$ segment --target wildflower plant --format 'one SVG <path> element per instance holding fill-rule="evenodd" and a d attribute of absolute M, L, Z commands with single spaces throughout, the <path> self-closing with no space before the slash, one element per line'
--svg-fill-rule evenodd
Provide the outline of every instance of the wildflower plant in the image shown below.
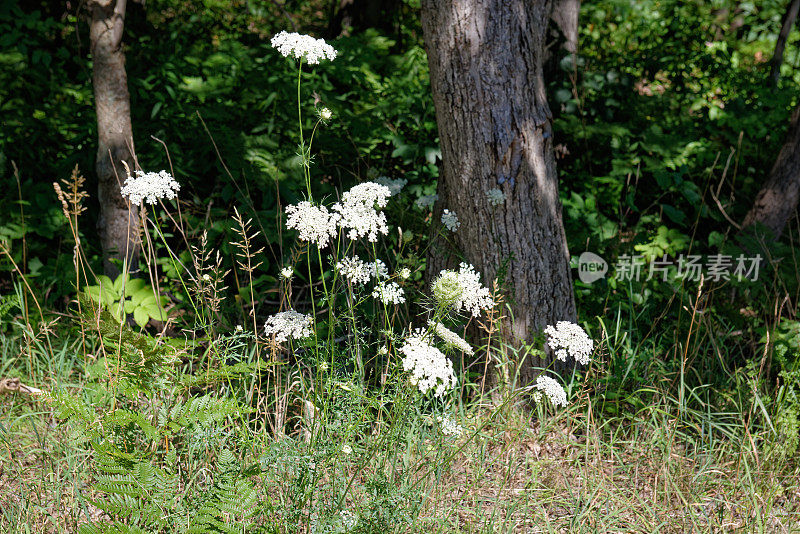
<path fill-rule="evenodd" d="M 315 124 L 309 136 L 304 129 L 303 64 L 315 66 L 336 58 L 336 50 L 322 40 L 283 31 L 271 40 L 277 52 L 298 62 L 297 97 L 300 152 L 306 195 L 285 205 L 280 223 L 294 240 L 273 263 L 275 278 L 266 275 L 262 226 L 234 210 L 236 241 L 229 244 L 235 264 L 230 278 L 205 231 L 194 247 L 175 223 L 190 252 L 191 263 L 170 248 L 156 206 L 175 203 L 181 185 L 167 171 L 130 173 L 120 193 L 141 210 L 154 298 L 159 294 L 158 281 L 177 274 L 184 308 L 181 326 L 194 337 L 181 350 L 144 332 L 135 333 L 107 311 L 84 308 L 116 323 L 102 325 L 101 341 L 118 352 L 102 357 L 116 406 L 105 415 L 93 415 L 86 406 L 66 396 L 61 400 L 66 416 L 80 422 L 84 432 L 102 446 L 100 491 L 110 496 L 105 510 L 115 518 L 115 499 L 135 498 L 120 509 L 130 516 L 134 507 L 146 510 L 154 522 L 169 520 L 158 515 L 158 499 L 166 500 L 193 470 L 209 474 L 197 483 L 204 491 L 198 503 L 209 507 L 186 531 L 205 531 L 205 523 L 231 518 L 249 529 L 256 493 L 249 477 L 258 473 L 265 485 L 283 493 L 279 502 L 266 503 L 261 511 L 277 509 L 275 523 L 374 531 L 407 527 L 409 510 L 419 510 L 420 494 L 412 483 L 404 494 L 392 480 L 380 478 L 389 464 L 408 461 L 388 443 L 405 439 L 411 429 L 453 444 L 469 433 L 454 419 L 467 359 L 490 358 L 491 339 L 481 348 L 471 343 L 470 325 L 498 318 L 501 298 L 496 280 L 493 292 L 472 265 L 462 261 L 456 269 L 442 269 L 430 285 L 421 287 L 411 279 L 420 271 L 402 249 L 413 237 L 392 225 L 385 210 L 418 190 L 406 191 L 407 179 L 379 177 L 362 181 L 330 198 L 314 198 L 313 141 L 318 128 L 334 118 L 331 110 L 314 103 Z M 561 322 L 545 331 L 557 358 L 587 362 L 594 345 L 579 326 Z M 567 406 L 568 395 L 555 378 L 542 374 L 534 385 L 513 392 L 530 391 L 557 407 Z M 224 334 L 219 324 L 226 281 L 235 280 L 242 313 Z M 370 489 L 373 501 L 359 510 L 348 510 L 357 473 L 371 469 Z M 456 214 L 444 209 L 438 231 L 456 232 L 460 225 Z M 256 465 L 245 466 L 237 431 L 248 437 Z M 188 498 L 179 505 L 163 507 L 176 517 L 190 515 L 196 508 Z M 253 279 L 260 275 L 276 283 L 268 297 L 254 290 Z M 449 453 L 426 466 L 431 457 L 422 457 L 416 471 L 430 467 L 430 475 L 453 456 Z M 415 205 L 427 210 L 437 198 L 433 195 L 419 198 Z M 158 259 L 154 243 L 160 241 L 168 256 Z M 392 234 L 399 236 L 399 251 L 386 244 Z M 127 448 L 121 449 L 113 442 L 124 437 Z M 99 423 L 111 438 L 94 432 Z M 151 301 L 166 316 L 160 299 Z M 248 433 L 260 424 L 262 435 Z M 145 519 L 131 522 L 151 528 Z M 437 421 L 433 428 L 420 422 Z"/>

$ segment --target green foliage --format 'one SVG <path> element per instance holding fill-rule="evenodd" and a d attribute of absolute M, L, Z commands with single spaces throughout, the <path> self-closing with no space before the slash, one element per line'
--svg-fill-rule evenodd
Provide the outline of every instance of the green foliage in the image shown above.
<path fill-rule="evenodd" d="M 92 453 L 95 482 L 93 488 L 98 497 L 86 499 L 108 515 L 108 521 L 97 521 L 82 526 L 80 532 L 197 532 L 250 532 L 254 525 L 249 521 L 257 511 L 255 490 L 249 479 L 253 474 L 227 446 L 229 421 L 237 419 L 247 412 L 234 398 L 211 394 L 187 397 L 175 379 L 176 358 L 173 348 L 119 323 L 108 311 L 91 307 L 88 300 L 82 300 L 84 326 L 97 329 L 107 356 L 89 368 L 94 379 L 92 400 L 62 390 L 51 397 L 57 416 L 69 423 L 72 438 L 78 443 L 87 443 Z M 198 481 L 191 472 L 202 464 L 208 476 Z"/>
<path fill-rule="evenodd" d="M 137 278 L 131 278 L 127 272 L 120 274 L 115 281 L 104 275 L 98 276 L 98 284 L 86 286 L 83 291 L 95 303 L 103 306 L 108 309 L 112 316 L 121 322 L 127 314 L 132 314 L 135 321 L 140 327 L 144 327 L 151 318 L 158 321 L 165 321 L 167 316 L 166 312 L 163 308 L 167 301 L 166 297 L 159 297 L 154 288 L 141 279 Z"/>

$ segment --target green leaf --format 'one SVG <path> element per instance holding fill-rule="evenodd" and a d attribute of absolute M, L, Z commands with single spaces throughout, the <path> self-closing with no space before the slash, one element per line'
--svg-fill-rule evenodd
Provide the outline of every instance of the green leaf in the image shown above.
<path fill-rule="evenodd" d="M 147 323 L 148 323 L 150 316 L 147 310 L 141 307 L 134 308 L 133 314 L 134 320 L 140 327 L 144 328 Z"/>
<path fill-rule="evenodd" d="M 147 286 L 130 293 L 131 298 L 134 303 L 138 306 L 145 304 L 145 301 L 149 299 L 155 302 L 156 300 L 151 287 Z"/>
<path fill-rule="evenodd" d="M 152 304 L 145 307 L 146 310 L 149 316 L 160 321 L 164 321 L 166 318 L 166 313 L 160 306 L 156 304 Z"/>

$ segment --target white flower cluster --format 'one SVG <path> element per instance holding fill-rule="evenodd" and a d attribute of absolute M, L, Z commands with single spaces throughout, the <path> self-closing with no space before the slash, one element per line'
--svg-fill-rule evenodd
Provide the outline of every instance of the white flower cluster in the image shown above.
<path fill-rule="evenodd" d="M 280 276 L 282 279 L 289 280 L 292 278 L 294 271 L 292 267 L 286 267 L 282 268 L 280 272 Z"/>
<path fill-rule="evenodd" d="M 376 210 L 376 206 L 384 209 L 391 194 L 390 189 L 386 186 L 373 182 L 365 182 L 355 186 L 343 194 L 342 202 L 334 205 L 332 209 L 340 214 L 339 225 L 345 229 L 350 229 L 346 236 L 353 240 L 366 236 L 370 242 L 376 242 L 378 233 L 386 235 L 388 231 L 385 214 Z"/>
<path fill-rule="evenodd" d="M 469 355 L 473 355 L 474 351 L 471 345 L 459 335 L 449 329 L 439 322 L 429 321 L 429 324 L 438 337 L 448 346 L 456 349 Z"/>
<path fill-rule="evenodd" d="M 498 188 L 494 188 L 487 191 L 486 194 L 487 199 L 492 206 L 497 206 L 503 204 L 505 201 L 505 194 Z"/>
<path fill-rule="evenodd" d="M 347 279 L 349 283 L 356 285 L 363 285 L 369 282 L 371 275 L 369 268 L 369 265 L 357 257 L 346 257 L 336 263 L 336 268 L 343 277 Z"/>
<path fill-rule="evenodd" d="M 151 172 L 135 171 L 136 178 L 128 175 L 124 185 L 121 189 L 121 196 L 129 198 L 132 205 L 140 205 L 144 199 L 150 204 L 155 204 L 157 200 L 165 198 L 171 199 L 176 197 L 176 192 L 180 190 L 180 184 L 167 172 L 163 170 L 157 173 Z"/>
<path fill-rule="evenodd" d="M 378 280 L 388 277 L 388 270 L 384 262 L 379 259 L 369 263 L 364 261 L 357 257 L 346 257 L 336 263 L 336 269 L 347 279 L 349 283 L 356 285 L 363 285 L 369 282 L 372 277 Z"/>
<path fill-rule="evenodd" d="M 304 241 L 315 242 L 320 249 L 325 248 L 337 232 L 337 224 L 339 220 L 339 215 L 330 213 L 326 207 L 322 206 L 317 207 L 308 201 L 301 201 L 299 204 L 286 206 L 287 219 L 286 224 L 288 229 L 296 229 L 299 233 L 299 239 Z"/>
<path fill-rule="evenodd" d="M 548 376 L 541 375 L 537 379 L 535 386 L 538 391 L 534 397 L 537 401 L 541 399 L 541 395 L 543 392 L 555 406 L 567 406 L 567 400 L 566 393 L 562 386 L 554 379 Z"/>
<path fill-rule="evenodd" d="M 331 239 L 337 235 L 338 228 L 349 229 L 347 237 L 354 240 L 366 236 L 370 242 L 376 242 L 378 233 L 385 235 L 389 233 L 385 214 L 375 209 L 385 207 L 391 194 L 389 187 L 372 182 L 365 182 L 355 186 L 343 194 L 342 202 L 333 204 L 331 213 L 325 206 L 316 206 L 308 201 L 302 201 L 295 205 L 286 206 L 287 228 L 298 230 L 300 240 L 314 242 L 321 248 L 326 247 Z"/>
<path fill-rule="evenodd" d="M 460 227 L 460 222 L 457 217 L 455 213 L 447 209 L 444 209 L 441 218 L 441 220 L 444 225 L 449 231 L 454 232 Z"/>
<path fill-rule="evenodd" d="M 463 426 L 459 425 L 451 416 L 447 415 L 441 416 L 437 416 L 436 419 L 440 426 L 442 432 L 445 436 L 456 437 L 460 437 L 464 432 Z"/>
<path fill-rule="evenodd" d="M 345 532 L 349 532 L 352 530 L 354 530 L 358 522 L 358 516 L 347 510 L 341 510 L 339 513 L 340 519 Z"/>
<path fill-rule="evenodd" d="M 396 305 L 404 303 L 406 299 L 405 298 L 403 289 L 399 287 L 398 283 L 392 282 L 385 283 L 383 282 L 379 282 L 374 289 L 372 294 L 373 298 L 380 299 L 384 305 L 394 304 Z"/>
<path fill-rule="evenodd" d="M 433 194 L 431 195 L 425 195 L 420 197 L 415 201 L 415 205 L 420 208 L 423 209 L 427 208 L 431 208 L 438 199 L 438 194 Z"/>
<path fill-rule="evenodd" d="M 333 117 L 333 113 L 329 108 L 325 107 L 324 107 L 318 110 L 318 112 L 319 118 L 323 121 L 328 121 Z"/>
<path fill-rule="evenodd" d="M 425 334 L 423 330 L 418 329 L 405 339 L 404 343 L 399 350 L 404 356 L 402 363 L 404 371 L 411 372 L 411 380 L 423 394 L 433 389 L 435 396 L 440 397 L 449 389 L 455 386 L 456 380 L 452 363 L 440 350 L 427 343 L 424 338 Z"/>
<path fill-rule="evenodd" d="M 337 54 L 336 50 L 322 39 L 317 39 L 310 36 L 297 33 L 291 33 L 282 31 L 271 38 L 271 45 L 275 48 L 285 57 L 293 56 L 298 59 L 304 57 L 309 64 L 319 64 L 320 60 L 325 59 L 334 60 Z"/>
<path fill-rule="evenodd" d="M 458 271 L 443 270 L 433 284 L 433 295 L 442 306 L 451 306 L 455 311 L 459 311 L 463 308 L 468 311 L 475 317 L 479 315 L 481 310 L 491 309 L 494 305 L 490 290 L 482 285 L 480 281 L 480 275 L 475 271 L 473 266 L 462 262 Z"/>
<path fill-rule="evenodd" d="M 384 186 L 388 187 L 392 196 L 399 194 L 408 182 L 408 180 L 402 178 L 394 179 L 389 178 L 385 176 L 380 176 L 374 181 L 377 183 Z"/>
<path fill-rule="evenodd" d="M 288 338 L 297 339 L 307 338 L 313 335 L 313 330 L 312 326 L 313 322 L 311 317 L 293 310 L 288 310 L 276 314 L 268 318 L 265 324 L 265 330 L 267 335 L 274 334 L 277 342 L 285 342 Z"/>
<path fill-rule="evenodd" d="M 562 361 L 566 361 L 567 357 L 571 356 L 578 362 L 583 365 L 587 365 L 590 361 L 590 357 L 594 346 L 593 341 L 583 329 L 579 325 L 566 321 L 558 321 L 555 327 L 551 326 L 547 326 L 544 331 L 547 337 L 547 343 L 550 348 L 553 349 L 557 358 Z"/>

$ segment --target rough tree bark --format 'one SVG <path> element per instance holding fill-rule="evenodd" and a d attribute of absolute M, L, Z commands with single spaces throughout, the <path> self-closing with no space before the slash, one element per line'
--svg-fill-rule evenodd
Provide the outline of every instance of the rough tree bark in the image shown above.
<path fill-rule="evenodd" d="M 793 112 L 787 137 L 770 172 L 768 179 L 757 195 L 753 206 L 743 222 L 743 228 L 750 229 L 759 223 L 767 227 L 772 233 L 772 238 L 777 239 L 782 232 L 787 222 L 797 208 L 800 197 L 800 105 Z"/>
<path fill-rule="evenodd" d="M 770 81 L 773 86 L 776 86 L 780 77 L 780 69 L 783 62 L 783 56 L 789 35 L 800 10 L 800 0 L 792 0 L 787 8 L 782 21 L 782 26 L 778 37 L 773 55 L 770 62 Z"/>
<path fill-rule="evenodd" d="M 98 197 L 100 205 L 100 216 L 97 224 L 103 252 L 105 273 L 113 278 L 120 272 L 111 259 L 127 260 L 130 271 L 136 269 L 138 261 L 139 241 L 138 227 L 139 219 L 136 205 L 130 207 L 120 193 L 120 188 L 125 177 L 124 160 L 132 170 L 135 162 L 132 153 L 132 131 L 130 113 L 130 103 L 122 42 L 126 0 L 90 0 L 87 5 L 91 13 L 90 29 L 91 49 L 93 64 L 93 81 L 98 131 L 98 148 L 96 164 L 96 171 L 98 178 Z"/>
<path fill-rule="evenodd" d="M 488 282 L 504 272 L 514 318 L 506 324 L 507 342 L 529 341 L 533 333 L 559 320 L 575 320 L 576 314 L 567 245 L 561 215 L 551 124 L 551 114 L 546 98 L 543 65 L 551 5 L 550 1 L 467 0 L 422 0 L 422 20 L 442 153 L 442 163 L 435 214 L 437 222 L 443 207 L 452 210 L 460 217 L 461 225 L 453 236 L 455 246 Z M 428 273 L 434 275 L 457 260 L 444 256 L 438 243 L 428 259 Z M 487 199 L 487 191 L 499 187 L 507 197 L 503 205 L 492 207 Z M 529 364 L 520 369 L 522 384 L 537 376 Z"/>

